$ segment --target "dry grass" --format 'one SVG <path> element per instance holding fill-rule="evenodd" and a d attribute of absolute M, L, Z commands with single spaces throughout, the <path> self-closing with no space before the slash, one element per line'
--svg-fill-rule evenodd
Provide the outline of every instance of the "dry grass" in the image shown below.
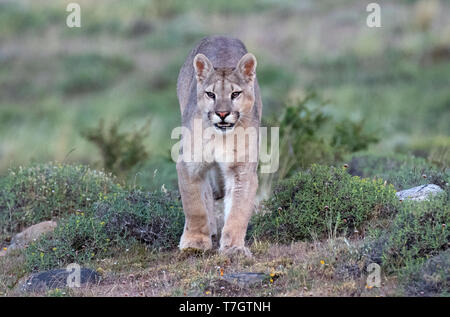
<path fill-rule="evenodd" d="M 15 295 L 14 288 L 19 282 L 26 274 L 25 270 L 24 265 L 25 260 L 23 254 L 17 251 L 12 251 L 6 256 L 0 256 L 0 296 Z"/>
<path fill-rule="evenodd" d="M 257 242 L 252 245 L 253 258 L 228 258 L 213 252 L 198 254 L 187 254 L 176 251 L 158 253 L 150 252 L 143 246 L 138 246 L 125 252 L 120 257 L 101 260 L 89 265 L 104 275 L 102 281 L 97 285 L 93 285 L 79 289 L 69 289 L 61 291 L 51 291 L 44 294 L 31 294 L 35 296 L 113 296 L 251 296 L 391 296 L 397 294 L 395 278 L 382 276 L 382 287 L 370 289 L 366 287 L 367 273 L 363 271 L 363 264 L 358 259 L 356 247 L 361 241 L 348 241 L 339 239 L 311 243 L 300 242 L 289 245 L 275 245 L 262 242 Z M 23 273 L 16 264 L 23 260 L 20 255 L 16 255 L 0 258 L 0 266 L 5 275 L 0 275 L 0 291 L 5 295 L 24 296 L 11 287 L 16 284 Z M 244 286 L 227 281 L 222 275 L 239 272 L 259 272 L 268 274 L 271 278 L 251 286 Z"/>

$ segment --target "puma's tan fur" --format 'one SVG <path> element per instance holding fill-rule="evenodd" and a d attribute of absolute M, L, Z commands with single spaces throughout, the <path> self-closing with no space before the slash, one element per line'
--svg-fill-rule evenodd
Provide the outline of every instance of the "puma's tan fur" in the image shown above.
<path fill-rule="evenodd" d="M 178 78 L 177 91 L 182 117 L 182 125 L 190 131 L 193 130 L 194 120 L 202 122 L 202 130 L 213 127 L 217 138 L 225 138 L 227 143 L 235 141 L 239 129 L 253 128 L 257 132 L 259 128 L 262 108 L 260 93 L 256 77 L 256 58 L 248 52 L 241 40 L 225 37 L 215 36 L 205 38 L 192 50 L 181 70 Z M 177 163 L 178 180 L 185 216 L 184 230 L 179 246 L 181 250 L 191 248 L 205 250 L 212 248 L 211 236 L 219 234 L 214 213 L 214 199 L 224 198 L 224 223 L 220 238 L 220 252 L 227 254 L 240 253 L 251 255 L 244 243 L 248 222 L 254 209 L 254 200 L 258 186 L 257 171 L 257 161 L 249 160 L 250 151 L 257 152 L 250 154 L 258 156 L 258 137 L 254 139 L 244 139 L 246 152 L 236 151 L 236 146 L 224 148 L 221 143 L 216 143 L 216 138 L 201 140 L 203 148 L 212 148 L 214 158 L 225 155 L 231 155 L 234 159 L 230 162 L 215 160 L 208 162 L 189 162 L 181 160 Z"/>

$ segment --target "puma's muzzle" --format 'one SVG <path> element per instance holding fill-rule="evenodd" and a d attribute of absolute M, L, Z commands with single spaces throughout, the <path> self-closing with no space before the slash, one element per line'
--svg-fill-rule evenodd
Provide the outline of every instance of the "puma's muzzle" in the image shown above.
<path fill-rule="evenodd" d="M 226 132 L 232 130 L 237 122 L 238 122 L 240 115 L 241 114 L 237 111 L 211 111 L 208 113 L 208 117 L 211 122 L 214 126 L 215 128 L 222 132 Z"/>

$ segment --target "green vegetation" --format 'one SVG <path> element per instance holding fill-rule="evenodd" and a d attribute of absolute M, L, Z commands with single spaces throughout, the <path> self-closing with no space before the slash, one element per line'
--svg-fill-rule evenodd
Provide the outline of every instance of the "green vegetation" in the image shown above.
<path fill-rule="evenodd" d="M 17 34 L 32 31 L 41 31 L 48 27 L 59 19 L 59 13 L 53 8 L 47 8 L 37 5 L 28 6 L 22 2 L 10 1 L 12 2 L 4 2 L 0 3 L 0 39 L 10 38 Z"/>
<path fill-rule="evenodd" d="M 141 130 L 131 133 L 119 132 L 119 123 L 115 122 L 108 128 L 104 128 L 104 122 L 100 120 L 99 127 L 88 130 L 83 134 L 85 138 L 96 145 L 101 152 L 103 163 L 103 168 L 119 176 L 128 175 L 130 170 L 147 159 L 149 155 L 146 150 L 144 143 L 144 139 L 148 136 L 147 128 L 145 125 Z"/>
<path fill-rule="evenodd" d="M 312 163 L 321 164 L 332 164 L 341 160 L 345 154 L 351 153 L 367 149 L 372 143 L 376 143 L 378 140 L 373 134 L 369 134 L 363 127 L 363 122 L 354 122 L 350 120 L 345 120 L 341 122 L 337 122 L 326 113 L 327 109 L 327 104 L 317 94 L 313 93 L 295 102 L 287 104 L 281 113 L 278 118 L 264 120 L 267 126 L 276 126 L 280 127 L 280 165 L 277 175 L 279 179 L 283 179 L 297 171 L 309 167 Z"/>
<path fill-rule="evenodd" d="M 111 85 L 116 80 L 131 70 L 132 66 L 131 62 L 117 56 L 108 57 L 95 54 L 88 54 L 84 55 L 76 55 L 64 57 L 62 61 L 64 70 L 65 77 L 61 84 L 61 88 L 64 93 L 69 95 L 80 94 L 88 92 L 97 91 L 101 90 Z"/>
<path fill-rule="evenodd" d="M 313 3 L 306 14 L 295 1 L 213 1 L 138 1 L 131 4 L 120 2 L 88 1 L 82 3 L 82 27 L 69 29 L 65 24 L 65 4 L 44 0 L 37 4 L 24 0 L 1 3 L 0 34 L 5 54 L 0 57 L 0 135 L 3 141 L 0 147 L 0 174 L 5 174 L 9 168 L 34 162 L 63 161 L 93 165 L 102 159 L 102 154 L 94 151 L 94 146 L 82 136 L 102 119 L 107 127 L 120 120 L 124 132 L 137 131 L 152 117 L 151 135 L 143 140 L 147 152 L 153 154 L 141 165 L 155 167 L 150 173 L 143 169 L 132 168 L 120 177 L 136 180 L 139 186 L 152 189 L 172 182 L 172 168 L 163 162 L 175 140 L 170 140 L 170 131 L 180 123 L 178 103 L 174 89 L 179 68 L 194 43 L 203 36 L 214 33 L 239 36 L 258 58 L 258 76 L 264 104 L 263 118 L 268 122 L 273 115 L 283 113 L 283 104 L 296 108 L 289 100 L 303 100 L 309 91 L 317 91 L 327 106 L 319 109 L 328 119 L 294 151 L 297 168 L 307 167 L 312 163 L 333 164 L 340 154 L 332 150 L 338 146 L 346 152 L 364 149 L 384 153 L 395 151 L 422 156 L 443 166 L 448 166 L 449 141 L 448 116 L 450 61 L 445 53 L 445 27 L 419 29 L 399 19 L 387 19 L 379 33 L 360 27 L 361 20 L 350 14 L 358 1 Z M 388 15 L 400 11 L 409 16 L 414 8 L 410 1 L 397 4 L 386 4 L 383 11 Z M 314 30 L 317 20 L 323 21 L 324 38 Z M 448 8 L 443 6 L 440 14 L 447 15 Z M 156 168 L 160 177 L 150 177 Z M 314 104 L 319 100 L 310 100 L 314 117 Z M 317 38 L 322 38 L 321 45 L 317 45 Z M 380 144 L 370 146 L 377 139 Z M 340 26 L 343 20 L 348 27 Z"/>
<path fill-rule="evenodd" d="M 30 225 L 46 220 L 55 219 L 79 212 L 88 211 L 101 195 L 107 195 L 120 189 L 113 177 L 100 171 L 92 170 L 85 166 L 77 166 L 49 163 L 25 168 L 21 167 L 11 170 L 8 175 L 0 179 L 0 236 L 2 241 Z"/>
<path fill-rule="evenodd" d="M 445 250 L 449 247 L 448 243 L 450 240 L 450 231 L 448 227 L 450 224 L 450 207 L 447 197 L 433 199 L 432 201 L 419 203 L 408 203 L 404 202 L 405 205 L 398 214 L 389 229 L 385 248 L 383 251 L 383 263 L 387 269 L 401 268 L 419 259 L 426 259 L 436 255 L 441 251 Z"/>
<path fill-rule="evenodd" d="M 448 291 L 448 284 L 446 280 L 448 276 L 448 261 L 447 256 L 450 238 L 448 227 L 450 220 L 450 195 L 449 188 L 450 174 L 447 168 L 439 168 L 420 158 L 402 155 L 376 155 L 364 153 L 355 155 L 350 164 L 350 173 L 367 177 L 374 177 L 385 180 L 399 189 L 403 189 L 422 184 L 433 183 L 442 187 L 447 192 L 428 201 L 420 202 L 402 202 L 398 208 L 398 212 L 390 225 L 370 230 L 363 252 L 367 258 L 366 263 L 373 262 L 381 264 L 383 271 L 399 275 L 404 294 L 419 296 L 428 296 L 445 295 Z"/>
<path fill-rule="evenodd" d="M 361 153 L 353 155 L 347 172 L 345 168 L 337 168 L 314 165 L 307 171 L 303 171 L 277 184 L 271 198 L 263 202 L 262 212 L 253 217 L 250 234 L 254 239 L 285 243 L 301 240 L 308 240 L 327 237 L 333 239 L 354 233 L 355 229 L 365 237 L 364 244 L 358 251 L 336 257 L 333 265 L 336 276 L 352 276 L 359 273 L 359 268 L 373 262 L 381 264 L 383 272 L 399 276 L 400 284 L 399 292 L 416 296 L 445 296 L 448 292 L 448 253 L 450 234 L 448 227 L 450 223 L 450 198 L 448 185 L 450 178 L 448 170 L 434 166 L 423 159 L 402 155 L 378 155 Z M 447 194 L 422 202 L 398 202 L 393 187 L 402 189 L 427 183 L 434 183 L 447 190 Z"/>
<path fill-rule="evenodd" d="M 268 239 L 275 242 L 287 243 L 300 240 L 310 240 L 314 238 L 334 237 L 344 234 L 351 234 L 356 230 L 360 231 L 369 225 L 368 220 L 375 224 L 378 218 L 389 218 L 396 212 L 398 204 L 393 187 L 385 185 L 381 179 L 376 180 L 364 179 L 353 177 L 346 172 L 345 168 L 339 168 L 314 165 L 308 170 L 299 173 L 288 179 L 281 182 L 275 187 L 272 197 L 263 203 L 263 211 L 256 215 L 252 222 L 252 230 L 250 234 L 256 239 Z"/>
<path fill-rule="evenodd" d="M 434 136 L 436 137 L 425 138 L 414 141 L 408 146 L 398 146 L 396 150 L 399 152 L 407 152 L 411 153 L 415 156 L 424 158 L 436 165 L 442 168 L 449 167 L 450 165 L 450 138 L 447 136 Z"/>
<path fill-rule="evenodd" d="M 111 254 L 110 243 L 108 236 L 103 228 L 104 223 L 84 213 L 79 213 L 69 216 L 60 222 L 54 232 L 43 237 L 33 243 L 26 249 L 25 254 L 26 264 L 28 271 L 36 271 L 64 267 L 71 263 L 76 263 L 83 264 L 88 263 L 95 258 L 101 258 L 107 254 Z"/>
<path fill-rule="evenodd" d="M 450 171 L 448 167 L 441 168 L 429 163 L 424 159 L 415 157 L 410 155 L 392 154 L 387 155 L 366 153 L 359 153 L 352 156 L 349 165 L 349 170 L 350 174 L 368 178 L 379 178 L 385 180 L 399 190 L 430 183 L 438 185 L 450 194 Z"/>
<path fill-rule="evenodd" d="M 0 236 L 0 247 L 7 247 L 12 236 L 32 224 L 51 219 L 58 221 L 56 230 L 34 242 L 25 250 L 0 258 L 0 295 L 10 294 L 21 278 L 33 271 L 61 267 L 72 262 L 105 269 L 109 281 L 123 284 L 123 275 L 134 275 L 130 295 L 138 295 L 139 284 L 152 283 L 147 295 L 240 296 L 382 295 L 449 296 L 449 259 L 450 139 L 450 61 L 447 17 L 450 7 L 441 0 L 439 10 L 417 8 L 417 4 L 433 6 L 433 2 L 411 1 L 386 2 L 383 6 L 383 29 L 366 28 L 360 13 L 367 14 L 358 0 L 325 0 L 301 4 L 296 1 L 250 0 L 82 1 L 82 28 L 66 27 L 66 3 L 51 1 L 8 0 L 0 3 Z M 277 173 L 260 179 L 261 212 L 251 220 L 249 243 L 255 258 L 231 262 L 217 253 L 183 257 L 175 250 L 185 223 L 178 194 L 175 164 L 170 158 L 171 130 L 180 125 L 180 113 L 175 90 L 178 71 L 189 51 L 201 37 L 211 34 L 226 34 L 240 38 L 258 58 L 257 73 L 264 105 L 263 122 L 265 126 L 280 126 L 280 168 Z M 438 184 L 448 194 L 423 203 L 398 202 L 393 191 L 429 183 Z M 243 288 L 224 283 L 218 275 L 218 267 L 228 273 L 244 271 L 273 273 L 273 282 L 265 281 L 263 287 Z M 365 268 L 370 261 L 381 265 L 386 278 L 381 289 L 366 289 Z M 123 295 L 125 291 L 107 284 L 108 290 L 100 294 Z M 63 296 L 58 289 L 48 295 Z"/>
<path fill-rule="evenodd" d="M 150 193 L 143 193 L 138 191 L 114 193 L 110 197 L 104 196 L 100 198 L 93 209 L 85 212 L 79 212 L 66 218 L 59 223 L 57 228 L 53 233 L 43 237 L 26 249 L 27 270 L 34 271 L 62 267 L 72 263 L 86 264 L 93 260 L 120 253 L 132 246 L 137 242 L 145 242 L 149 248 L 158 251 L 172 249 L 176 246 L 183 229 L 184 217 L 179 199 L 171 194 L 165 194 L 160 192 Z"/>
<path fill-rule="evenodd" d="M 390 226 L 380 230 L 371 231 L 372 238 L 368 238 L 363 252 L 366 257 L 366 263 L 374 262 L 381 264 L 384 272 L 397 275 L 404 293 L 417 296 L 435 296 L 448 294 L 448 271 L 449 267 L 448 256 L 450 233 L 448 227 L 450 223 L 450 205 L 447 196 L 440 196 L 429 201 L 421 202 L 403 202 L 397 215 Z"/>
<path fill-rule="evenodd" d="M 134 190 L 130 192 L 123 192 L 110 198 L 100 202 L 96 205 L 95 210 L 96 217 L 102 219 L 105 223 L 105 229 L 108 235 L 118 242 L 124 239 L 135 239 L 133 240 L 144 242 L 152 248 L 156 250 L 162 250 L 173 249 L 178 245 L 179 239 L 182 233 L 184 224 L 184 215 L 182 209 L 180 198 L 176 192 L 164 192 L 160 191 L 149 193 L 145 193 L 138 190 Z"/>
<path fill-rule="evenodd" d="M 448 297 L 450 294 L 450 285 L 448 277 L 450 274 L 450 250 L 448 250 L 442 252 L 423 263 L 421 262 L 413 264 L 408 267 L 401 272 L 401 280 L 406 294 L 410 296 L 439 296 Z"/>
<path fill-rule="evenodd" d="M 338 281 L 356 281 L 362 277 L 360 268 L 372 262 L 380 263 L 384 273 L 399 276 L 399 291 L 410 295 L 443 296 L 447 293 L 449 224 L 450 210 L 447 196 L 440 196 L 428 202 L 397 202 L 392 185 L 387 185 L 382 178 L 368 179 L 349 175 L 348 168 L 313 165 L 308 170 L 300 172 L 278 184 L 272 197 L 262 204 L 264 213 L 257 214 L 252 220 L 250 232 L 250 246 L 258 259 L 235 265 L 251 266 L 257 271 L 264 267 L 284 267 L 279 284 L 271 292 L 284 292 L 306 287 L 314 287 L 313 279 L 335 279 L 337 293 L 343 292 Z M 20 277 L 29 272 L 61 267 L 74 262 L 94 267 L 103 267 L 104 260 L 121 258 L 122 254 L 128 254 L 127 263 L 151 262 L 163 268 L 167 256 L 172 257 L 183 229 L 184 219 L 181 203 L 176 192 L 165 191 L 146 192 L 119 187 L 109 175 L 78 166 L 47 164 L 12 172 L 6 177 L 0 178 L 2 184 L 17 184 L 3 191 L 3 198 L 12 197 L 13 189 L 25 189 L 26 179 L 39 180 L 39 187 L 69 182 L 78 191 L 69 196 L 67 187 L 57 191 L 57 197 L 62 197 L 58 204 L 65 207 L 67 212 L 58 211 L 51 217 L 59 219 L 58 226 L 53 233 L 46 234 L 16 256 L 21 265 L 9 267 L 10 262 L 0 261 L 6 272 L 18 272 L 16 279 L 0 275 L 0 286 L 15 284 Z M 182 267 L 183 257 L 176 257 L 168 270 L 178 270 L 181 277 L 187 274 L 194 276 L 189 281 L 173 282 L 190 294 L 200 295 L 206 292 L 217 294 L 260 294 L 257 287 L 251 290 L 234 288 L 217 280 L 213 270 L 202 277 Z M 293 242 L 330 238 L 322 249 L 307 254 L 308 270 L 303 263 L 291 264 L 293 260 L 284 258 L 269 247 L 268 241 L 279 249 L 279 243 L 289 245 Z M 20 194 L 24 201 L 33 201 L 38 195 L 44 195 L 39 204 L 27 204 L 38 214 L 44 210 L 52 210 L 54 205 L 48 190 L 41 192 L 28 189 Z M 212 269 L 227 262 L 218 255 L 203 255 L 193 267 L 201 270 L 201 264 Z M 390 161 L 378 157 L 374 169 L 383 170 Z M 352 242 L 354 235 L 366 238 L 362 249 Z M 91 198 L 87 204 L 72 198 L 83 194 Z M 172 289 L 173 294 L 179 294 L 180 290 Z M 274 260 L 265 259 L 270 254 Z M 158 255 L 155 259 L 148 254 Z M 15 258 L 12 254 L 6 260 Z M 127 251 L 142 249 L 146 251 Z"/>
<path fill-rule="evenodd" d="M 172 194 L 165 194 L 160 192 L 146 193 L 136 191 L 114 193 L 109 196 L 101 196 L 93 208 L 84 212 L 78 212 L 62 220 L 54 232 L 43 237 L 26 249 L 25 256 L 28 270 L 35 271 L 63 267 L 71 263 L 84 264 L 123 252 L 138 242 L 145 242 L 150 249 L 158 251 L 172 249 L 176 246 L 183 229 L 184 221 L 180 200 Z"/>

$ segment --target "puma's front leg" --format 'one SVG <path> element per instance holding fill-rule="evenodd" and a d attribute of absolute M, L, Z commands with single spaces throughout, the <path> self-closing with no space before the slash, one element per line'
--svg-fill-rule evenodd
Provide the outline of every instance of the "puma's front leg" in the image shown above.
<path fill-rule="evenodd" d="M 204 192 L 203 187 L 205 183 L 203 179 L 190 173 L 189 168 L 186 163 L 181 162 L 177 164 L 177 170 L 179 183 L 179 187 L 182 200 L 183 208 L 185 215 L 185 222 L 184 231 L 181 238 L 179 246 L 181 250 L 190 248 L 204 250 L 212 249 L 212 243 L 210 234 L 208 214 L 204 198 L 202 194 Z"/>
<path fill-rule="evenodd" d="M 254 206 L 254 201 L 258 185 L 258 181 L 256 173 L 254 169 L 246 168 L 233 169 L 233 174 L 226 178 L 225 190 L 226 189 L 224 202 L 225 206 L 225 223 L 222 231 L 220 245 L 220 252 L 226 254 L 241 253 L 251 257 L 251 253 L 245 246 L 245 239 L 248 223 L 253 212 Z"/>

